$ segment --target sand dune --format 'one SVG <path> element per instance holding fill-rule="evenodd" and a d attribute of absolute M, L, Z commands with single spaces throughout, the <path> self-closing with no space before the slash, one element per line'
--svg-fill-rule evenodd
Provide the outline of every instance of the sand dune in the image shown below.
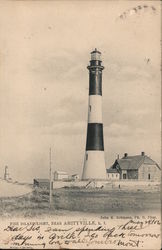
<path fill-rule="evenodd" d="M 15 197 L 23 195 L 31 192 L 32 190 L 32 188 L 30 186 L 21 184 L 11 183 L 4 180 L 1 180 L 0 178 L 0 197 Z"/>

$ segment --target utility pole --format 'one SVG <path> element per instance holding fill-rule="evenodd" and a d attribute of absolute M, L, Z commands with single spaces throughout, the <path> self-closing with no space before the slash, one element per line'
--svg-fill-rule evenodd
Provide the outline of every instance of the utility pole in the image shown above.
<path fill-rule="evenodd" d="M 52 163 L 51 158 L 51 149 L 50 147 L 49 156 L 49 169 L 50 167 L 49 171 L 50 169 L 49 178 L 50 185 L 49 188 L 49 207 L 51 207 L 52 203 L 52 171 L 51 167 Z"/>

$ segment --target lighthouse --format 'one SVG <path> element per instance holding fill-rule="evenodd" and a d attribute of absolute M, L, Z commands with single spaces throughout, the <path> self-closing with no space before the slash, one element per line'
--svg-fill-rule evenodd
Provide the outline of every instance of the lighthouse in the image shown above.
<path fill-rule="evenodd" d="M 106 172 L 104 152 L 104 143 L 102 115 L 102 71 L 104 68 L 102 65 L 101 57 L 101 53 L 96 49 L 91 52 L 91 56 L 90 65 L 87 67 L 89 71 L 89 91 L 88 114 L 88 121 L 87 130 L 86 149 L 82 177 L 83 180 L 93 179 L 97 180 L 101 180 L 106 179 Z"/>
<path fill-rule="evenodd" d="M 4 179 L 5 180 L 9 180 L 9 173 L 8 166 L 5 166 Z"/>

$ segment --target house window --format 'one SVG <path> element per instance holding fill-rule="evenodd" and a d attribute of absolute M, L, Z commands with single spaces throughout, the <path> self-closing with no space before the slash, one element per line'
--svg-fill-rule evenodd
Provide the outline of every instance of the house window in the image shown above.
<path fill-rule="evenodd" d="M 150 174 L 148 174 L 148 180 L 152 179 L 151 178 Z"/>
<path fill-rule="evenodd" d="M 123 174 L 123 179 L 126 179 L 126 174 Z"/>

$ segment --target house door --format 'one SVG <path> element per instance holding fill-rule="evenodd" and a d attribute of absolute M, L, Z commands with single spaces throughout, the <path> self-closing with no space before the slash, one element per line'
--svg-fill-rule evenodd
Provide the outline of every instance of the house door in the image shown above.
<path fill-rule="evenodd" d="M 123 179 L 126 179 L 126 174 L 123 174 Z"/>
<path fill-rule="evenodd" d="M 152 179 L 151 178 L 150 174 L 148 174 L 148 180 Z"/>

